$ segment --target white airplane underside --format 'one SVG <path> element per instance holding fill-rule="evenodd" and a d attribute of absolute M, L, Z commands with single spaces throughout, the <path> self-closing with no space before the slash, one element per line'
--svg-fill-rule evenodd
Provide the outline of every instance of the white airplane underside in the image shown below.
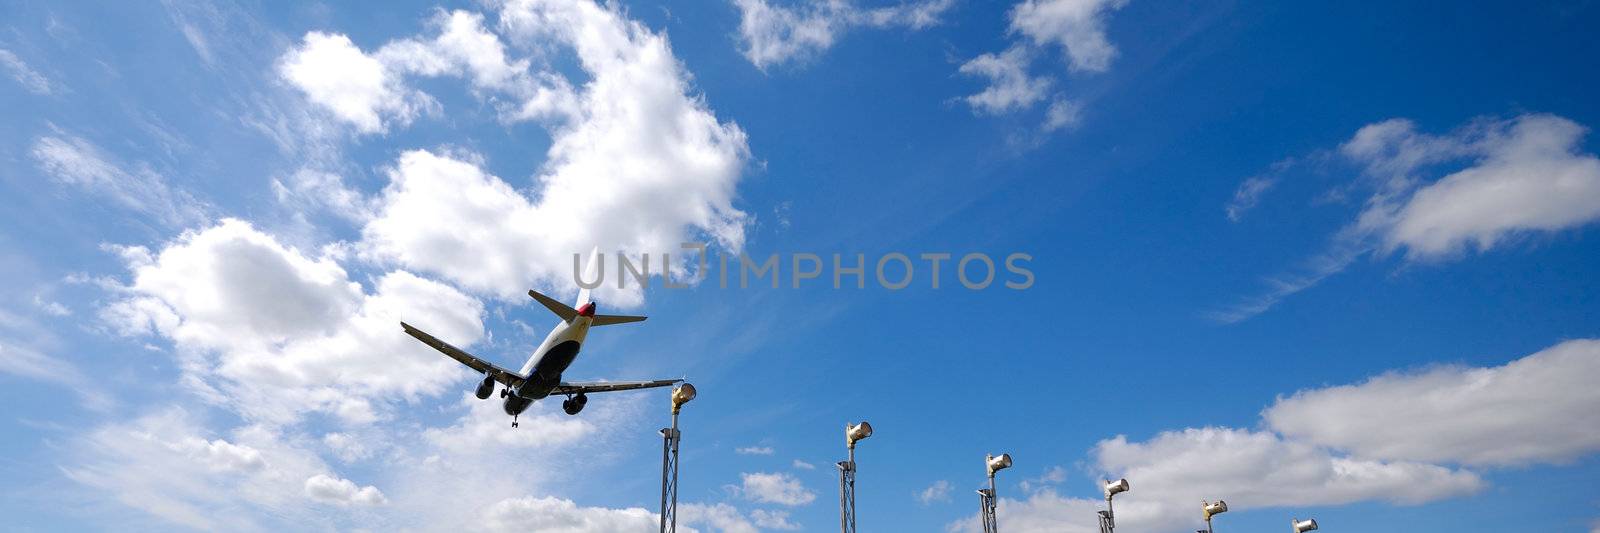
<path fill-rule="evenodd" d="M 577 415 L 587 403 L 587 393 L 607 392 L 671 386 L 682 379 L 611 382 L 564 382 L 560 377 L 575 360 L 590 327 L 641 321 L 647 317 L 619 315 L 596 315 L 596 303 L 588 300 L 588 290 L 580 291 L 578 302 L 580 306 L 575 309 L 530 289 L 528 294 L 562 319 L 519 371 L 504 368 L 464 351 L 404 322 L 400 323 L 406 333 L 485 376 L 476 389 L 478 399 L 487 399 L 493 394 L 496 382 L 505 385 L 501 390 L 504 411 L 513 417 L 512 428 L 517 426 L 516 417 L 536 401 L 554 395 L 566 396 L 562 409 L 569 415 Z"/>

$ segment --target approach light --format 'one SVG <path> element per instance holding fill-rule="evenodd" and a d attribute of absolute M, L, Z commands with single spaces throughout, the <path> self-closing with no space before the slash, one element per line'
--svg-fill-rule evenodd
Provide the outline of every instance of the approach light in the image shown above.
<path fill-rule="evenodd" d="M 1116 481 L 1106 482 L 1104 489 L 1105 494 L 1108 501 L 1115 495 L 1130 490 L 1130 483 L 1125 479 L 1120 479 Z"/>
<path fill-rule="evenodd" d="M 852 425 L 847 424 L 845 431 L 845 435 L 847 442 L 847 446 L 852 449 L 855 447 L 857 441 L 870 437 L 873 433 L 873 428 L 867 421 L 863 421 L 858 424 Z"/>
<path fill-rule="evenodd" d="M 988 471 L 988 476 L 992 478 L 997 471 L 1012 467 L 1012 460 L 1008 453 L 1004 453 L 999 456 L 986 455 L 986 463 Z"/>
<path fill-rule="evenodd" d="M 1313 519 L 1300 520 L 1298 519 L 1292 519 L 1293 528 L 1295 533 L 1304 533 L 1309 531 L 1318 530 L 1318 523 Z"/>
<path fill-rule="evenodd" d="M 681 408 L 681 406 L 696 398 L 697 392 L 694 386 L 689 383 L 682 383 L 673 389 L 671 397 L 673 413 L 677 413 Z"/>
<path fill-rule="evenodd" d="M 1203 501 L 1203 518 L 1208 521 L 1215 515 L 1224 513 L 1229 510 L 1225 501 L 1220 500 L 1216 502 L 1207 502 Z"/>

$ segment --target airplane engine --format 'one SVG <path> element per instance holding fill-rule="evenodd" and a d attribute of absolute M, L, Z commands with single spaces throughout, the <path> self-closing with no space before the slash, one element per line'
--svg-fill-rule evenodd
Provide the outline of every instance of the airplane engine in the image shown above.
<path fill-rule="evenodd" d="M 481 400 L 489 398 L 493 393 L 495 386 L 495 382 L 494 377 L 491 375 L 485 377 L 485 378 L 476 389 L 475 394 L 477 398 Z"/>
<path fill-rule="evenodd" d="M 577 415 L 583 409 L 587 402 L 587 398 L 585 394 L 580 394 L 571 399 L 564 400 L 562 405 L 565 413 L 569 415 Z"/>

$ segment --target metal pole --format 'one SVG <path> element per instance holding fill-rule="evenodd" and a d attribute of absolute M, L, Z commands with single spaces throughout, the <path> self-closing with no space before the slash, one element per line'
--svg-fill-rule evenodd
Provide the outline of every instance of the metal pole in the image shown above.
<path fill-rule="evenodd" d="M 660 525 L 660 533 L 676 533 L 676 517 L 679 451 L 679 442 L 681 435 L 678 429 L 678 406 L 674 404 L 671 427 L 662 429 L 663 445 L 662 498 L 661 502 Z"/>
<path fill-rule="evenodd" d="M 982 520 L 984 533 L 998 533 L 996 513 L 996 506 L 995 483 L 994 478 L 991 474 L 989 477 L 989 488 L 985 489 L 979 489 L 978 491 L 982 508 Z"/>
<path fill-rule="evenodd" d="M 856 533 L 856 527 L 854 485 L 856 466 L 854 459 L 854 446 L 851 445 L 848 452 L 848 461 L 836 463 L 840 471 L 841 509 L 841 533 Z"/>
<path fill-rule="evenodd" d="M 1099 512 L 1100 529 L 1101 533 L 1114 533 L 1114 509 L 1112 505 L 1112 498 L 1107 495 L 1107 510 Z"/>

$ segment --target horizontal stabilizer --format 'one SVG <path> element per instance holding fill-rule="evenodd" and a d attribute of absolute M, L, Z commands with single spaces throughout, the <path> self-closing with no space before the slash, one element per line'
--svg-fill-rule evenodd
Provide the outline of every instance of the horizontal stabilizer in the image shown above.
<path fill-rule="evenodd" d="M 594 315 L 592 325 L 597 326 L 644 321 L 647 317 L 641 316 L 616 315 Z"/>
<path fill-rule="evenodd" d="M 576 310 L 559 301 L 553 299 L 534 290 L 529 290 L 528 295 L 536 300 L 562 319 L 564 321 L 570 321 L 579 314 Z"/>

